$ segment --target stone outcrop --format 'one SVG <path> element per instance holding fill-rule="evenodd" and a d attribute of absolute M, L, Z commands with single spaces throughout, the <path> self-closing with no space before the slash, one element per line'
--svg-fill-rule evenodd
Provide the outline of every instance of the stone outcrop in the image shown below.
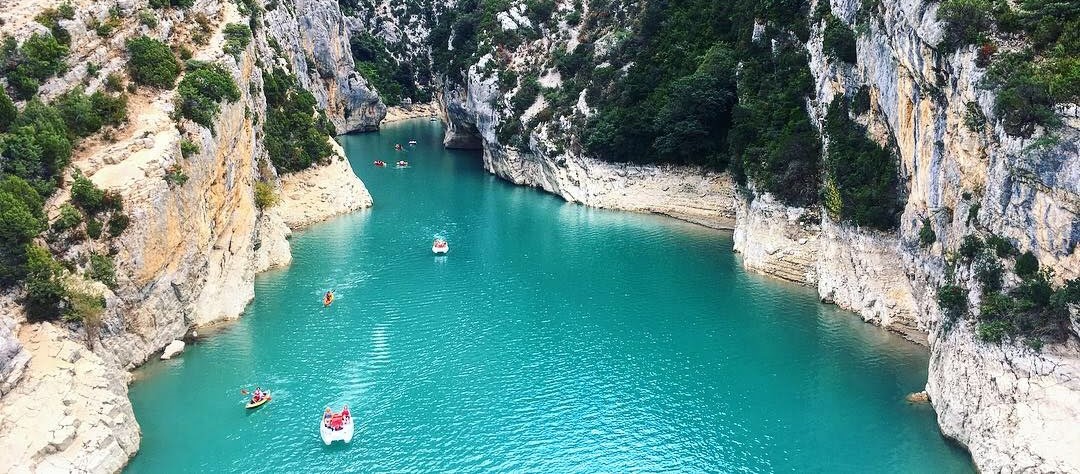
<path fill-rule="evenodd" d="M 530 147 L 521 149 L 500 145 L 496 139 L 497 113 L 490 105 L 498 102 L 500 95 L 492 77 L 483 77 L 473 67 L 463 88 L 453 88 L 445 92 L 443 109 L 449 122 L 444 145 L 453 148 L 482 148 L 484 168 L 497 176 L 517 184 L 540 188 L 570 201 L 601 208 L 662 214 L 718 229 L 734 228 L 737 201 L 735 185 L 730 176 L 701 168 L 610 163 L 597 160 L 564 150 L 559 152 L 553 143 L 561 137 L 543 131 L 531 137 Z"/>
<path fill-rule="evenodd" d="M 733 235 L 734 251 L 741 255 L 743 266 L 749 269 L 797 283 L 814 284 L 817 280 L 817 265 L 820 249 L 818 238 L 820 231 L 820 217 L 814 212 L 806 209 L 786 206 L 766 194 L 752 199 L 748 196 L 737 200 L 736 226 Z"/>
<path fill-rule="evenodd" d="M 181 340 L 172 340 L 164 349 L 160 358 L 162 360 L 168 360 L 182 353 L 184 349 L 186 344 Z"/>
<path fill-rule="evenodd" d="M 371 206 L 372 198 L 363 184 L 356 176 L 342 149 L 336 142 L 332 142 L 334 152 L 328 164 L 294 173 L 281 177 L 280 195 L 282 201 L 270 211 L 279 216 L 284 224 L 292 229 L 304 227 L 331 217 Z"/>
<path fill-rule="evenodd" d="M 387 110 L 370 84 L 356 70 L 350 47 L 349 34 L 337 0 L 290 0 L 265 13 L 267 32 L 284 54 L 287 68 L 297 75 L 302 85 L 312 93 L 340 133 L 376 130 Z M 270 56 L 274 47 L 267 44 L 266 57 Z"/>
<path fill-rule="evenodd" d="M 21 378 L 30 359 L 30 354 L 24 347 L 18 336 L 18 325 L 14 316 L 20 311 L 14 305 L 13 298 L 9 295 L 0 296 L 0 313 L 6 317 L 0 317 L 0 398 L 9 392 Z"/>
<path fill-rule="evenodd" d="M 1053 473 L 1076 472 L 1080 462 L 1080 431 L 1076 427 L 1080 416 L 1080 364 L 1076 364 L 1076 355 L 1080 348 L 1074 339 L 1063 345 L 1048 346 L 1039 354 L 1021 346 L 979 343 L 968 327 L 958 327 L 946 336 L 931 340 L 932 352 L 927 390 L 944 434 L 961 442 L 971 453 L 981 472 L 1042 472 Z"/>
<path fill-rule="evenodd" d="M 21 326 L 19 337 L 32 357 L 22 381 L 0 399 L 0 466 L 5 472 L 76 472 L 97 473 L 118 472 L 138 449 L 140 434 L 127 394 L 128 373 L 106 362 L 85 347 L 82 342 L 71 339 L 68 330 L 49 323 Z"/>

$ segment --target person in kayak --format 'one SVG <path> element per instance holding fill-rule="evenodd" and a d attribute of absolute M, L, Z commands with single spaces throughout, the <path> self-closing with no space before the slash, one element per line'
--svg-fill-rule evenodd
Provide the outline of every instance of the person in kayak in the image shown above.
<path fill-rule="evenodd" d="M 328 290 L 324 296 L 324 306 L 328 306 L 333 300 L 334 296 L 334 290 Z"/>

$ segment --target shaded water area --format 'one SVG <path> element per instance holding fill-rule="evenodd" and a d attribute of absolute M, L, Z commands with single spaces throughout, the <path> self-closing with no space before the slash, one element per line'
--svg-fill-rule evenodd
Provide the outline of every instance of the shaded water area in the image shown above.
<path fill-rule="evenodd" d="M 968 456 L 941 439 L 931 407 L 906 404 L 903 396 L 924 386 L 928 356 L 925 349 L 863 322 L 855 315 L 820 303 L 813 291 L 744 272 L 733 252 L 730 235 L 662 217 L 591 209 L 500 181 L 484 172 L 477 154 L 442 149 L 440 123 L 416 120 L 386 126 L 381 132 L 341 137 L 344 148 L 375 199 L 375 207 L 294 233 L 292 266 L 258 276 L 255 297 L 242 319 L 192 346 L 176 360 L 150 363 L 140 371 L 130 394 L 145 437 L 127 472 L 299 471 L 404 472 L 618 472 L 641 471 L 724 472 L 972 472 Z M 352 444 L 324 447 L 317 431 L 323 407 L 349 403 L 358 424 Z M 257 410 L 245 410 L 241 389 L 257 386 L 270 390 L 274 400 Z M 431 255 L 434 236 L 446 237 L 452 250 L 445 257 Z M 412 164 L 408 169 L 374 168 L 372 159 L 392 163 L 404 157 Z M 338 299 L 324 310 L 320 296 L 333 287 Z M 397 153 L 392 146 L 411 139 L 419 144 Z"/>

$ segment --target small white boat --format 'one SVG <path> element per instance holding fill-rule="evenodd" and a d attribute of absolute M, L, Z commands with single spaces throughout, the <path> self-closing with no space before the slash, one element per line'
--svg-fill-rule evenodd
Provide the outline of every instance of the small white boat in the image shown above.
<path fill-rule="evenodd" d="M 354 422 L 347 404 L 340 413 L 334 413 L 328 406 L 325 410 L 320 425 L 320 433 L 325 445 L 329 445 L 335 441 L 351 442 L 354 430 Z"/>
<path fill-rule="evenodd" d="M 432 248 L 432 252 L 436 254 L 446 254 L 449 250 L 448 244 L 445 240 L 441 239 L 435 239 Z"/>
<path fill-rule="evenodd" d="M 417 141 L 415 140 L 409 140 L 408 144 L 411 146 L 413 146 L 417 145 Z"/>

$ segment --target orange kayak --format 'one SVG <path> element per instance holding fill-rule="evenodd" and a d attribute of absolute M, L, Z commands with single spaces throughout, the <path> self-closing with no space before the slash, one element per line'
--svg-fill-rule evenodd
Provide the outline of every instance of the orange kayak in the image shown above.
<path fill-rule="evenodd" d="M 328 306 L 332 303 L 334 299 L 333 295 L 330 296 L 324 299 L 324 307 Z"/>

